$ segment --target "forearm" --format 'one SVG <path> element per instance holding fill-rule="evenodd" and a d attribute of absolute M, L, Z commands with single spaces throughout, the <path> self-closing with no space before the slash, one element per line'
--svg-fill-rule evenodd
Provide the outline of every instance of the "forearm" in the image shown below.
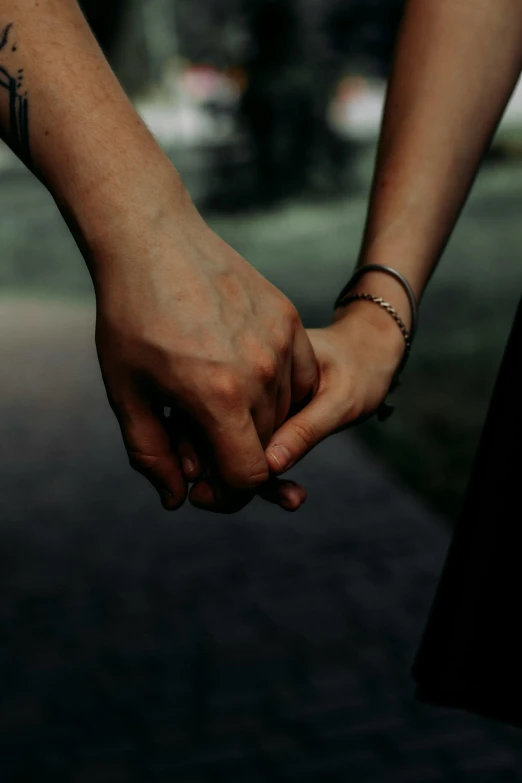
<path fill-rule="evenodd" d="M 0 130 L 2 137 L 50 190 L 75 233 L 96 243 L 107 227 L 119 220 L 123 205 L 134 200 L 131 194 L 141 193 L 141 209 L 146 209 L 163 185 L 172 198 L 186 199 L 186 195 L 175 171 L 126 96 L 96 42 L 75 0 L 1 0 L 0 8 Z"/>
<path fill-rule="evenodd" d="M 420 298 L 437 263 L 459 215 L 486 149 L 518 78 L 522 62 L 522 2 L 518 0 L 409 0 L 399 38 L 397 54 L 389 89 L 367 224 L 359 264 L 378 263 L 395 267 L 407 277 Z M 404 315 L 409 309 L 403 293 L 394 281 L 381 275 L 367 274 L 358 286 L 392 299 Z"/>

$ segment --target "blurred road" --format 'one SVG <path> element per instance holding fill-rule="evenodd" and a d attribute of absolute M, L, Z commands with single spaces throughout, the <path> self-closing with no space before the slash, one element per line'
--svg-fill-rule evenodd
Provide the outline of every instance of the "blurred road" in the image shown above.
<path fill-rule="evenodd" d="M 443 260 L 423 300 L 419 333 L 402 387 L 397 394 L 397 414 L 383 427 L 371 421 L 358 430 L 358 435 L 412 487 L 453 518 L 457 515 L 493 385 L 521 291 L 520 248 L 522 244 L 522 223 L 519 218 L 522 199 L 522 167 L 519 161 L 491 162 L 483 170 Z M 307 327 L 329 324 L 333 300 L 350 275 L 356 258 L 364 223 L 374 150 L 362 148 L 356 158 L 352 186 L 343 198 L 284 203 L 271 209 L 208 216 L 211 226 L 295 302 Z M 91 283 L 78 251 L 48 192 L 24 170 L 0 171 L 0 290 L 91 301 Z M 197 203 L 203 200 L 209 188 L 209 157 L 215 153 L 207 149 L 182 148 L 170 153 Z M 230 171 L 227 186 L 235 179 L 248 178 L 248 167 L 233 160 L 238 151 L 228 148 Z"/>
<path fill-rule="evenodd" d="M 0 627 L 1 631 L 0 778 L 4 782 L 131 783 L 284 782 L 422 783 L 426 781 L 499 783 L 520 780 L 522 750 L 518 731 L 479 718 L 415 704 L 409 670 L 449 540 L 444 522 L 397 486 L 354 439 L 344 434 L 325 443 L 293 473 L 309 489 L 309 500 L 300 514 L 290 516 L 258 501 L 236 517 L 214 517 L 187 507 L 173 515 L 165 515 L 147 484 L 128 469 L 116 426 L 105 400 L 92 341 L 92 306 L 11 297 L 0 301 L 0 364 L 4 369 L 0 394 Z"/>
<path fill-rule="evenodd" d="M 339 435 L 321 446 L 294 473 L 309 489 L 309 501 L 298 515 L 290 516 L 257 502 L 234 518 L 209 517 L 188 507 L 170 517 L 159 509 L 154 492 L 127 467 L 117 428 L 105 400 L 94 353 L 91 284 L 73 241 L 45 190 L 22 169 L 0 172 L 0 367 L 0 538 L 1 621 L 0 780 L 61 783 L 159 783 L 352 781 L 356 783 L 447 781 L 502 782 L 522 779 L 522 750 L 518 731 L 480 719 L 414 704 L 409 670 L 448 544 L 448 526 L 376 464 L 376 452 L 428 495 L 452 483 L 454 495 L 461 492 L 520 290 L 522 169 L 501 164 L 485 170 L 423 306 L 421 329 L 397 414 L 384 428 L 368 425 L 359 431 L 377 451 L 370 453 L 353 436 Z M 210 218 L 214 228 L 296 302 L 308 326 L 327 323 L 334 295 L 350 274 L 363 225 L 371 157 L 360 159 L 360 180 L 346 198 L 322 203 L 286 203 L 276 210 Z M 186 149 L 171 153 L 196 201 L 204 195 L 209 173 L 201 151 Z"/>

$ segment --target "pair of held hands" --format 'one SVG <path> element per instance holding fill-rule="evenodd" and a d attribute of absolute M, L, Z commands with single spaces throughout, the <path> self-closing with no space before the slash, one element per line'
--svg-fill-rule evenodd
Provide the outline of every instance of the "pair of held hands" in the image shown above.
<path fill-rule="evenodd" d="M 365 302 L 337 311 L 333 324 L 323 329 L 305 331 L 292 302 L 211 230 L 189 200 L 182 215 L 173 220 L 168 210 L 158 210 L 147 234 L 125 221 L 90 252 L 90 265 L 97 296 L 96 344 L 109 402 L 119 422 L 131 465 L 156 487 L 165 510 L 179 509 L 187 498 L 198 508 L 223 513 L 239 511 L 257 495 L 288 510 L 296 511 L 306 499 L 305 489 L 294 482 L 278 478 L 323 439 L 374 413 L 385 397 L 405 348 L 399 331 L 388 316 Z"/>

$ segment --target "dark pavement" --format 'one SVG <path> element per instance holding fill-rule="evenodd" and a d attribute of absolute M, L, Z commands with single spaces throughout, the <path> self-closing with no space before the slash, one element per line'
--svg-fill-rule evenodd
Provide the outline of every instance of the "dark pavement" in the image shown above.
<path fill-rule="evenodd" d="M 91 307 L 10 299 L 0 303 L 0 436 L 0 664 L 0 781 L 79 783 L 240 783 L 283 782 L 422 783 L 426 781 L 500 783 L 522 779 L 522 744 L 518 730 L 471 715 L 423 706 L 414 702 L 409 670 L 448 545 L 447 527 L 422 504 L 396 486 L 352 437 L 342 434 L 323 444 L 293 473 L 310 491 L 303 511 L 291 516 L 259 501 L 235 517 L 208 516 L 189 507 L 167 516 L 146 483 L 128 468 L 115 422 L 105 401 L 94 354 Z"/>
<path fill-rule="evenodd" d="M 397 412 L 384 429 L 372 421 L 358 430 L 358 436 L 409 485 L 452 519 L 457 516 L 500 362 L 521 292 L 520 247 L 522 243 L 522 221 L 518 220 L 522 195 L 522 166 L 507 162 L 485 167 L 443 260 L 422 301 L 420 327 L 403 385 L 397 394 Z M 367 206 L 367 191 L 372 170 L 372 150 L 361 150 L 358 163 L 360 185 L 347 191 L 346 197 L 319 201 L 295 200 L 266 209 L 220 215 L 207 215 L 212 227 L 294 302 L 307 328 L 330 323 L 333 301 L 349 277 L 358 252 Z M 77 247 L 47 190 L 23 168 L 0 170 L 0 291 L 92 302 L 92 284 Z M 212 177 L 205 151 L 187 148 L 171 154 L 194 198 L 199 203 L 208 195 Z M 248 167 L 243 167 L 242 176 L 248 175 Z"/>

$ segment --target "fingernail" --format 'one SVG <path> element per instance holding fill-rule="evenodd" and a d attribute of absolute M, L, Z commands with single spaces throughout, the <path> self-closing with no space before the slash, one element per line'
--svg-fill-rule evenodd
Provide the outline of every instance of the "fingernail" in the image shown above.
<path fill-rule="evenodd" d="M 287 487 L 280 491 L 280 496 L 282 500 L 282 504 L 285 509 L 289 511 L 297 511 L 301 504 L 301 499 L 298 490 L 291 488 Z"/>
<path fill-rule="evenodd" d="M 194 472 L 196 467 L 193 461 L 189 457 L 185 456 L 182 459 L 182 465 L 185 476 L 190 476 Z"/>
<path fill-rule="evenodd" d="M 289 489 L 286 493 L 286 497 L 293 506 L 297 506 L 301 504 L 301 497 L 299 491 L 296 489 Z"/>
<path fill-rule="evenodd" d="M 276 464 L 280 473 L 287 469 L 291 461 L 291 456 L 288 450 L 285 446 L 281 445 L 273 446 L 268 453 L 268 456 L 271 457 Z"/>

